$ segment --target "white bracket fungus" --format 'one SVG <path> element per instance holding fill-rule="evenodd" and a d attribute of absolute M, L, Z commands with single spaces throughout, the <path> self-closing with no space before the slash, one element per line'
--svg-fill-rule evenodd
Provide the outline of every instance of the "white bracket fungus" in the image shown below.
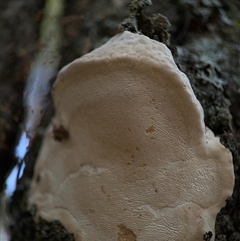
<path fill-rule="evenodd" d="M 113 241 L 117 240 L 158 241 L 164 240 L 203 241 L 204 234 L 212 232 L 214 241 L 214 227 L 216 215 L 225 204 L 226 199 L 232 194 L 234 178 L 231 154 L 204 124 L 203 110 L 193 92 L 188 79 L 177 67 L 169 49 L 163 44 L 143 36 L 125 31 L 110 39 L 105 45 L 78 59 L 62 69 L 54 86 L 53 92 L 56 114 L 49 127 L 35 168 L 35 174 L 29 195 L 29 204 L 37 204 L 37 215 L 49 221 L 59 219 L 66 228 L 75 235 L 77 241 Z M 56 139 L 56 127 L 61 127 L 61 138 Z"/>

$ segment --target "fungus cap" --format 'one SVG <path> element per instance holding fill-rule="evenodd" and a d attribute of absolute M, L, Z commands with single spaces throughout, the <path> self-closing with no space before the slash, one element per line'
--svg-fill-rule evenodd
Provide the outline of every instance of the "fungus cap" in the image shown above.
<path fill-rule="evenodd" d="M 234 179 L 231 154 L 204 124 L 203 110 L 193 92 L 188 79 L 177 67 L 169 49 L 163 44 L 143 36 L 125 31 L 115 36 L 98 49 L 76 60 L 62 69 L 53 88 L 53 97 L 56 113 L 47 131 L 35 169 L 34 177 L 29 194 L 29 204 L 37 204 L 37 215 L 49 221 L 59 219 L 69 232 L 73 232 L 77 241 L 106 241 L 125 240 L 134 241 L 169 240 L 202 241 L 205 232 L 214 232 L 215 218 L 220 209 L 225 205 L 225 200 L 232 194 Z M 58 126 L 68 134 L 59 139 L 54 138 Z"/>

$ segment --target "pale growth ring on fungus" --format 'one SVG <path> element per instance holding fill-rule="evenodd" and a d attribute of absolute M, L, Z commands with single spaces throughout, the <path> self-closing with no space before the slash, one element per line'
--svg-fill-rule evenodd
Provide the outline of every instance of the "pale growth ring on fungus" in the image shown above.
<path fill-rule="evenodd" d="M 202 241 L 205 233 L 212 232 L 214 241 L 214 226 L 217 213 L 225 204 L 226 199 L 232 194 L 234 178 L 231 154 L 204 124 L 202 107 L 194 95 L 188 79 L 177 67 L 169 50 L 164 44 L 151 40 L 147 37 L 125 31 L 110 39 L 106 44 L 63 68 L 59 74 L 53 89 L 53 96 L 56 113 L 48 129 L 35 169 L 35 177 L 42 176 L 39 182 L 33 181 L 29 194 L 29 204 L 36 204 L 38 211 L 37 215 L 49 221 L 59 219 L 69 232 L 73 233 L 77 241 L 119 241 L 124 240 L 151 241 L 162 240 Z M 62 126 L 68 131 L 70 138 L 55 142 L 53 135 L 53 126 Z"/>

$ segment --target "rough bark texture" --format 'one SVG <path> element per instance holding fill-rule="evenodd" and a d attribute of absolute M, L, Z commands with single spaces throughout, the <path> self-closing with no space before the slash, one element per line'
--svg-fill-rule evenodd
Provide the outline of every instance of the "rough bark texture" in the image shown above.
<path fill-rule="evenodd" d="M 240 2 L 236 0 L 185 0 L 153 1 L 153 5 L 140 14 L 129 13 L 127 22 L 122 21 L 127 17 L 129 0 L 68 0 L 65 6 L 65 14 L 61 24 L 64 32 L 61 67 L 106 42 L 108 38 L 118 32 L 118 24 L 123 23 L 123 27 L 134 31 L 137 23 L 137 30 L 151 37 L 164 42 L 170 47 L 181 70 L 188 75 L 194 90 L 204 109 L 206 125 L 210 127 L 221 139 L 222 143 L 232 151 L 236 178 L 234 192 L 227 202 L 226 207 L 222 209 L 217 218 L 216 227 L 216 241 L 240 241 L 240 235 L 240 82 Z M 0 122 L 1 128 L 0 149 L 1 153 L 0 164 L 0 190 L 3 190 L 6 176 L 14 164 L 13 151 L 23 113 L 22 100 L 24 85 L 31 62 L 38 47 L 38 35 L 45 1 L 37 0 L 8 0 L 1 4 L 1 45 L 0 60 L 1 76 L 0 87 L 1 91 L 0 100 Z M 26 160 L 27 164 L 24 176 L 19 182 L 18 188 L 12 199 L 10 210 L 15 222 L 11 227 L 12 240 L 16 241 L 55 240 L 74 240 L 73 236 L 64 229 L 59 222 L 48 223 L 42 219 L 37 225 L 32 218 L 35 209 L 26 210 L 26 194 L 31 177 L 34 164 L 41 141 L 42 132 L 40 130 L 38 136 Z M 168 40 L 167 20 L 158 15 L 150 15 L 159 13 L 167 17 L 171 24 L 169 31 L 171 35 L 171 44 Z M 46 115 L 42 129 L 46 124 L 53 111 L 49 110 Z M 202 239 L 211 240 L 209 234 Z M 131 25 L 129 19 L 137 22 Z"/>

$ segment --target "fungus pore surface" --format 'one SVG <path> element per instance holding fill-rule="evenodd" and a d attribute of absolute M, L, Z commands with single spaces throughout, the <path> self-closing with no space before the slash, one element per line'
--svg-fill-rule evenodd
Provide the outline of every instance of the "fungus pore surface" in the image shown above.
<path fill-rule="evenodd" d="M 99 48 L 69 64 L 61 70 L 53 87 L 53 97 L 55 108 L 55 115 L 47 131 L 35 168 L 35 172 L 28 198 L 29 204 L 37 204 L 36 220 L 39 216 L 49 221 L 60 220 L 69 232 L 73 233 L 77 241 L 163 241 L 168 240 L 177 241 L 203 241 L 203 237 L 206 232 L 212 232 L 214 241 L 214 228 L 216 215 L 225 204 L 226 199 L 232 194 L 234 179 L 231 152 L 224 147 L 209 129 L 205 127 L 202 107 L 194 95 L 188 79 L 177 67 L 169 49 L 163 44 L 143 36 L 125 31 L 115 36 Z M 67 138 L 57 138 L 55 128 L 60 126 L 67 134 Z"/>

